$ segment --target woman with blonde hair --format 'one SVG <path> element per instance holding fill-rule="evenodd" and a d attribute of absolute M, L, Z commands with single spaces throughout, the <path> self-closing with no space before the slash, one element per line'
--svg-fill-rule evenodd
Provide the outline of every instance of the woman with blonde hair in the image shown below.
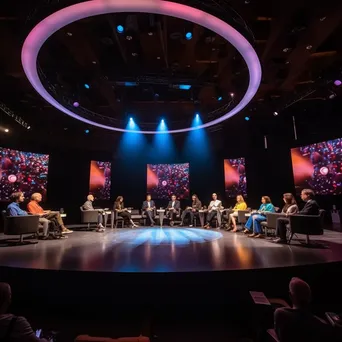
<path fill-rule="evenodd" d="M 247 209 L 247 205 L 242 195 L 238 195 L 236 198 L 236 203 L 234 207 L 231 212 L 228 213 L 228 218 L 229 216 L 228 222 L 228 226 L 226 230 L 228 231 L 232 230 L 232 232 L 237 232 L 236 219 L 238 216 L 238 211 L 241 210 L 245 210 Z"/>

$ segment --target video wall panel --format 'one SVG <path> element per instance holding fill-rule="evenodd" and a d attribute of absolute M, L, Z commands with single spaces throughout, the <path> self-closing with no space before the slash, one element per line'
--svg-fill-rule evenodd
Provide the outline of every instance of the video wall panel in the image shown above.
<path fill-rule="evenodd" d="M 151 194 L 153 199 L 169 199 L 173 193 L 176 195 L 178 199 L 185 199 L 189 198 L 189 163 L 184 163 L 180 164 L 147 164 L 147 191 Z"/>
<path fill-rule="evenodd" d="M 47 193 L 48 172 L 49 162 L 49 155 L 26 152 L 4 148 L 0 148 L 0 200 L 4 201 L 8 200 L 10 195 L 14 192 L 23 191 L 26 197 L 30 196 L 32 193 L 39 192 L 45 197 Z"/>
<path fill-rule="evenodd" d="M 225 190 L 226 196 L 230 198 L 238 195 L 247 196 L 247 182 L 246 177 L 245 158 L 238 158 L 234 159 L 224 159 L 224 170 Z"/>
<path fill-rule="evenodd" d="M 110 200 L 111 182 L 111 162 L 95 161 L 91 161 L 90 168 L 89 191 L 96 199 L 105 200 Z"/>
<path fill-rule="evenodd" d="M 291 149 L 291 154 L 294 180 L 296 192 L 300 193 L 302 189 L 307 188 L 313 189 L 317 195 L 342 195 L 342 138 L 339 139 L 331 140 Z"/>

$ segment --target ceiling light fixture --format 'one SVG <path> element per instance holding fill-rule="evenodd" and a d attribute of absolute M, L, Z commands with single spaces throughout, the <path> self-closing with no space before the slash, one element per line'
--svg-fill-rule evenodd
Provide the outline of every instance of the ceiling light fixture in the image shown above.
<path fill-rule="evenodd" d="M 132 41 L 132 36 L 131 35 L 127 35 L 126 38 L 126 39 L 130 41 L 131 39 Z"/>
<path fill-rule="evenodd" d="M 334 83 L 334 85 L 338 87 L 341 86 L 342 83 L 341 80 L 335 80 Z"/>
<path fill-rule="evenodd" d="M 307 50 L 311 50 L 313 46 L 311 45 L 307 45 L 306 48 Z"/>
<path fill-rule="evenodd" d="M 231 91 L 230 95 L 232 98 L 236 95 L 232 92 Z"/>
<path fill-rule="evenodd" d="M 157 59 L 160 60 L 160 56 L 157 56 Z"/>
<path fill-rule="evenodd" d="M 124 32 L 124 27 L 122 25 L 118 25 L 117 27 L 117 31 L 120 35 L 121 34 Z"/>
<path fill-rule="evenodd" d="M 291 49 L 292 48 L 284 48 L 283 51 L 285 53 L 289 52 Z"/>
<path fill-rule="evenodd" d="M 67 32 L 68 37 L 69 36 L 70 36 L 74 35 L 70 32 Z"/>
<path fill-rule="evenodd" d="M 323 22 L 326 18 L 326 16 L 324 16 L 320 18 L 320 21 Z"/>
<path fill-rule="evenodd" d="M 153 36 L 153 32 L 149 31 L 148 34 L 149 36 Z"/>
<path fill-rule="evenodd" d="M 274 116 L 278 116 L 278 112 L 274 111 L 273 114 Z"/>
<path fill-rule="evenodd" d="M 92 61 L 92 64 L 97 64 L 97 62 L 96 61 Z"/>
<path fill-rule="evenodd" d="M 132 52 L 132 56 L 136 57 L 137 56 L 139 55 L 135 52 Z"/>
<path fill-rule="evenodd" d="M 185 35 L 186 40 L 191 40 L 192 38 L 192 33 L 191 32 L 187 32 Z"/>
<path fill-rule="evenodd" d="M 9 129 L 8 130 L 7 128 L 3 130 L 7 133 L 9 132 Z"/>
<path fill-rule="evenodd" d="M 79 20 L 100 15 L 115 13 L 130 12 L 149 13 L 170 16 L 186 20 L 203 27 L 219 35 L 230 43 L 239 51 L 247 66 L 249 73 L 249 80 L 246 92 L 241 98 L 240 102 L 233 108 L 229 108 L 223 115 L 195 127 L 185 127 L 161 132 L 156 130 L 143 130 L 136 132 L 142 134 L 154 134 L 177 133 L 185 132 L 209 127 L 220 123 L 230 118 L 240 112 L 253 98 L 259 87 L 262 73 L 259 59 L 254 49 L 247 39 L 232 26 L 213 15 L 196 8 L 175 2 L 166 1 L 142 0 L 117 0 L 115 1 L 90 1 L 80 2 L 71 6 L 66 7 L 50 15 L 37 24 L 29 34 L 24 42 L 21 53 L 21 57 L 23 69 L 29 81 L 38 93 L 48 102 L 57 109 L 66 114 L 90 125 L 114 131 L 125 132 L 131 132 L 123 127 L 115 127 L 111 125 L 97 122 L 79 115 L 65 107 L 54 98 L 44 87 L 39 77 L 37 69 L 37 59 L 39 52 L 44 44 L 53 33 Z"/>

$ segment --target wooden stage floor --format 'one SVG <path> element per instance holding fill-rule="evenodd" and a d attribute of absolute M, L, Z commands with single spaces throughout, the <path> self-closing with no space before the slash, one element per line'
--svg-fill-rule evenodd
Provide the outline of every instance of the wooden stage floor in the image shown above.
<path fill-rule="evenodd" d="M 264 239 L 252 239 L 241 233 L 232 233 L 219 230 L 205 230 L 197 228 L 175 228 L 108 229 L 103 233 L 77 231 L 68 235 L 68 239 L 59 240 L 39 241 L 37 245 L 14 246 L 0 247 L 0 266 L 29 269 L 83 271 L 108 272 L 148 272 L 152 273 L 218 271 L 262 269 L 310 265 L 342 261 L 342 233 L 326 230 L 323 236 L 313 237 L 311 241 L 320 243 L 322 247 L 308 248 L 294 241 L 293 245 L 278 245 Z M 0 244 L 5 237 L 0 234 Z"/>

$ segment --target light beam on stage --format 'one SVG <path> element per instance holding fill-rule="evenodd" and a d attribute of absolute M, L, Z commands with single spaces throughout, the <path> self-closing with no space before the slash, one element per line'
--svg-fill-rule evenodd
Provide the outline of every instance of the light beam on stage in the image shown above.
<path fill-rule="evenodd" d="M 166 162 L 172 161 L 175 156 L 176 152 L 174 141 L 171 134 L 168 132 L 168 128 L 165 119 L 161 119 L 161 120 L 157 128 L 157 132 L 166 132 L 162 134 L 155 134 L 153 141 L 153 148 L 151 152 L 151 157 L 161 163 Z"/>
<path fill-rule="evenodd" d="M 188 133 L 185 143 L 185 147 L 184 150 L 188 159 L 191 155 L 191 160 L 208 159 L 210 156 L 210 144 L 207 133 L 205 129 L 196 129 L 198 130 L 193 130 Z M 203 123 L 199 113 L 196 113 L 193 119 L 192 123 L 192 127 L 201 126 Z"/>
<path fill-rule="evenodd" d="M 137 134 L 140 130 L 139 125 L 135 122 L 133 117 L 130 117 L 126 126 L 127 132 L 123 133 L 119 146 L 119 154 L 126 159 L 130 160 L 133 155 L 136 159 L 141 153 L 141 152 L 145 150 L 147 142 L 145 136 L 141 134 Z M 131 158 L 127 158 L 128 155 Z"/>

